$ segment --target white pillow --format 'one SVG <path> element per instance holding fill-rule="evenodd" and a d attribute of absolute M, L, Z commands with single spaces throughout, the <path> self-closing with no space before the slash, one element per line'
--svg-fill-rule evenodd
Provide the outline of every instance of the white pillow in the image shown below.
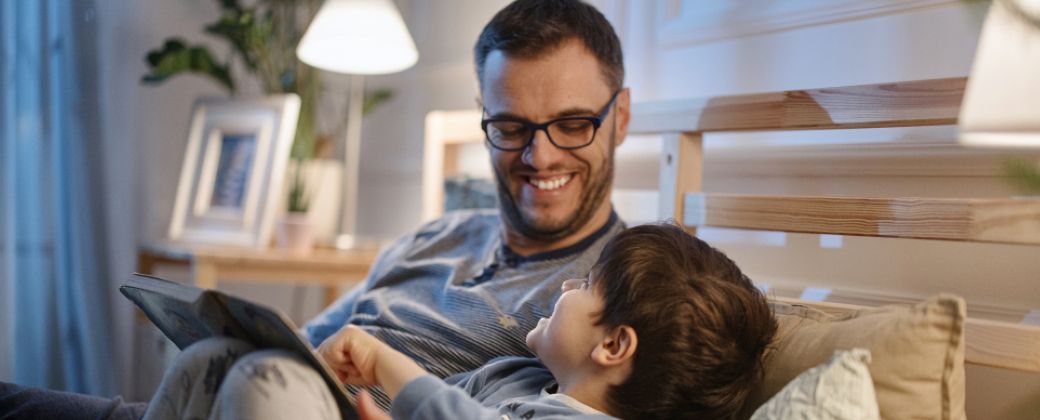
<path fill-rule="evenodd" d="M 850 350 L 839 350 L 834 353 L 829 361 L 808 370 L 798 376 L 754 412 L 750 420 L 796 419 L 813 420 L 876 420 L 880 417 L 877 399 L 868 367 L 871 357 L 869 350 L 857 348 Z"/>

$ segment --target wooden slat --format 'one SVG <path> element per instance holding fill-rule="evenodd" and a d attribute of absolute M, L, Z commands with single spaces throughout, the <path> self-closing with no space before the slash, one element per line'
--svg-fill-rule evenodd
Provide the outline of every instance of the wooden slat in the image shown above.
<path fill-rule="evenodd" d="M 662 151 L 660 166 L 660 193 L 658 197 L 658 219 L 682 220 L 684 203 L 683 194 L 688 191 L 701 191 L 703 168 L 703 135 L 698 133 L 670 133 L 663 136 Z M 689 234 L 695 234 L 695 228 L 687 228 Z"/>
<path fill-rule="evenodd" d="M 967 363 L 1034 372 L 1040 372 L 1040 328 L 1033 326 L 1013 324 L 969 318 L 965 325 L 965 359 Z"/>
<path fill-rule="evenodd" d="M 808 233 L 949 240 L 1040 245 L 1040 199 L 945 199 L 923 198 L 851 198 L 829 197 L 761 196 L 722 194 L 686 193 L 685 198 L 684 224 L 691 225 Z"/>
<path fill-rule="evenodd" d="M 956 124 L 966 81 L 965 77 L 953 78 L 768 93 L 717 97 L 693 100 L 664 101 L 634 104 L 629 132 L 633 134 L 652 134 L 672 132 L 707 132 L 765 130 L 868 128 Z"/>
<path fill-rule="evenodd" d="M 1040 373 L 1040 327 L 972 318 L 965 320 L 965 363 Z M 810 301 L 799 299 L 774 297 L 770 299 L 786 303 L 804 305 L 830 314 L 839 315 L 866 308 L 862 306 L 828 302 Z"/>

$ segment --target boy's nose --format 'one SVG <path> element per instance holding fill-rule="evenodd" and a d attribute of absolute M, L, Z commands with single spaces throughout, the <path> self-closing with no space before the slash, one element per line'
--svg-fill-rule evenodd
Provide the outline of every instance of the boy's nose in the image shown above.
<path fill-rule="evenodd" d="M 562 291 L 565 292 L 578 288 L 580 284 L 585 280 L 582 279 L 571 279 L 565 280 L 562 284 Z"/>

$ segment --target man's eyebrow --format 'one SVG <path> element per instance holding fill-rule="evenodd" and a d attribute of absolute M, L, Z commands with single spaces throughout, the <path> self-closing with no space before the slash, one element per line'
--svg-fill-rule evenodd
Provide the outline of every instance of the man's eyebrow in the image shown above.
<path fill-rule="evenodd" d="M 581 116 L 595 116 L 596 111 L 587 108 L 573 107 L 572 108 L 568 108 L 551 115 L 546 121 L 564 117 Z M 493 114 L 489 114 L 489 118 L 504 118 L 526 120 L 528 119 L 522 116 L 509 112 L 501 112 Z"/>

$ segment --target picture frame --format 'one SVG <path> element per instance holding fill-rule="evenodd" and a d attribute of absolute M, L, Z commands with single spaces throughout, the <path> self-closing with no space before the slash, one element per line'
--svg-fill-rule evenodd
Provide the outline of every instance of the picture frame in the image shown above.
<path fill-rule="evenodd" d="M 269 246 L 285 175 L 300 109 L 300 98 L 294 94 L 282 94 L 249 99 L 201 98 L 194 104 L 187 143 L 168 235 L 171 241 L 262 248 Z"/>

